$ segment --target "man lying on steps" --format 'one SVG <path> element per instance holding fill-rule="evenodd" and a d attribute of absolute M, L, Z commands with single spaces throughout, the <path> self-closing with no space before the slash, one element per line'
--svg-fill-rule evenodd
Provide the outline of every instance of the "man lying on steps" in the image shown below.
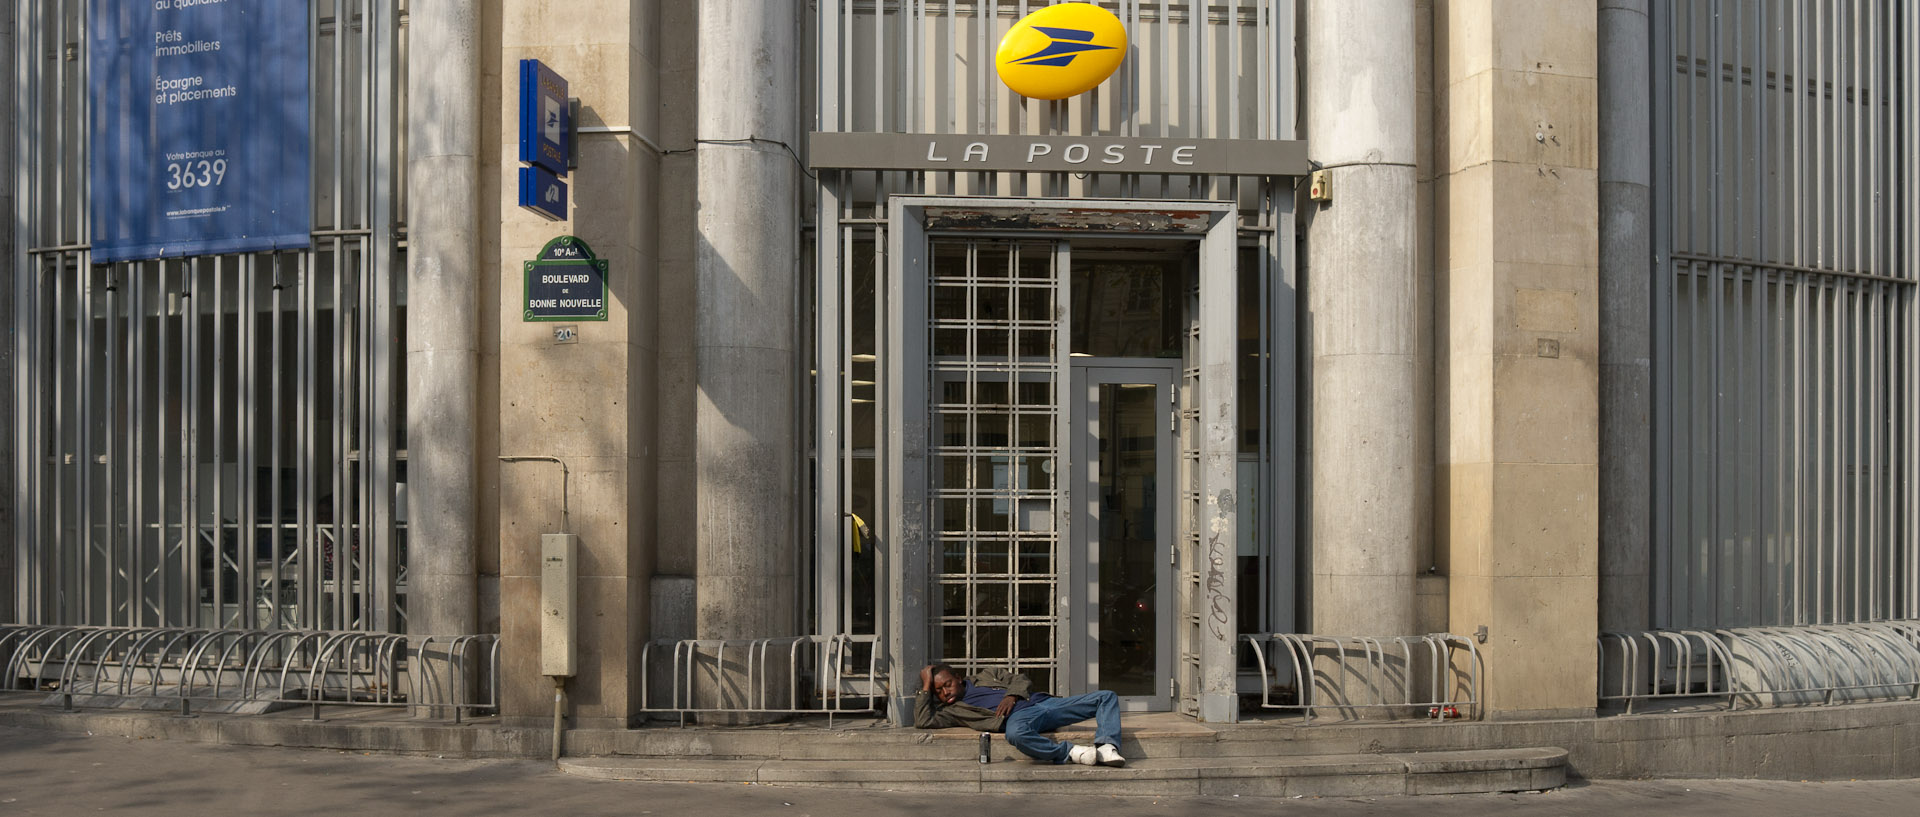
<path fill-rule="evenodd" d="M 1031 682 L 1024 674 L 1000 669 L 985 670 L 964 681 L 950 665 L 935 663 L 921 670 L 922 687 L 915 702 L 915 727 L 929 729 L 962 726 L 984 732 L 1004 732 L 1010 745 L 1032 758 L 1057 764 L 1071 762 L 1086 765 L 1125 766 L 1126 760 L 1116 751 L 1121 732 L 1119 702 L 1114 692 L 1101 690 L 1078 696 L 1056 697 L 1043 693 L 1031 693 Z M 1092 718 L 1096 722 L 1095 746 L 1080 746 L 1051 740 L 1044 734 Z"/>

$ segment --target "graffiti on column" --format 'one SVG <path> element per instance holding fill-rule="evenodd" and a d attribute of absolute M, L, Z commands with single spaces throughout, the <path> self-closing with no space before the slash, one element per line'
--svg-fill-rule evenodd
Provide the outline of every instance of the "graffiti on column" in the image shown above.
<path fill-rule="evenodd" d="M 1221 520 L 1216 519 L 1213 532 L 1209 539 L 1207 574 L 1205 584 L 1209 602 L 1208 625 L 1211 635 L 1218 640 L 1226 637 L 1225 629 L 1229 622 L 1228 608 L 1231 604 L 1226 588 L 1226 575 L 1224 569 L 1226 561 L 1220 536 Z"/>

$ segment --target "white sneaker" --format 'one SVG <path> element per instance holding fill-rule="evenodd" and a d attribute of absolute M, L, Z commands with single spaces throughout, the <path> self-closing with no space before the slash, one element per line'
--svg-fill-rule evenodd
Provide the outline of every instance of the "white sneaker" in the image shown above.
<path fill-rule="evenodd" d="M 1126 765 L 1126 759 L 1118 753 L 1116 747 L 1110 744 L 1100 744 L 1097 748 L 1097 762 L 1101 765 L 1115 767 L 1122 767 Z"/>
<path fill-rule="evenodd" d="M 1068 760 L 1079 765 L 1092 766 L 1098 763 L 1098 755 L 1095 748 L 1090 746 L 1069 745 Z"/>

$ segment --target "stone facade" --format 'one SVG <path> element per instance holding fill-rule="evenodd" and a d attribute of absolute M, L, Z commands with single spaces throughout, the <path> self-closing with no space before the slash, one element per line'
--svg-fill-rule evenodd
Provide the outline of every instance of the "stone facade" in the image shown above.
<path fill-rule="evenodd" d="M 1436 207 L 1436 263 L 1442 284 L 1436 340 L 1441 368 L 1436 416 L 1442 444 L 1438 495 L 1450 578 L 1449 624 L 1453 632 L 1485 632 L 1489 669 L 1488 707 L 1499 717 L 1575 714 L 1592 711 L 1598 577 L 1598 382 L 1596 14 L 1592 3 L 1459 3 L 1436 7 L 1434 68 L 1441 93 L 1435 128 L 1440 176 Z"/>
<path fill-rule="evenodd" d="M 483 16 L 482 134 L 479 245 L 481 280 L 478 482 L 480 618 L 503 632 L 508 716 L 535 719 L 547 711 L 547 685 L 535 674 L 538 534 L 567 528 L 581 537 L 582 674 L 570 686 L 580 723 L 617 724 L 637 718 L 640 648 L 647 639 L 797 635 L 792 588 L 798 582 L 804 441 L 795 415 L 799 260 L 798 166 L 781 146 L 798 140 L 799 19 L 769 5 L 616 3 L 555 16 L 542 4 L 512 2 Z M 1305 210 L 1310 388 L 1300 411 L 1313 431 L 1308 484 L 1312 631 L 1366 636 L 1487 629 L 1488 705 L 1500 717 L 1591 712 L 1599 585 L 1598 11 L 1593 3 L 1435 3 L 1307 4 L 1304 118 L 1311 156 L 1334 173 L 1336 200 Z M 571 220 L 550 224 L 515 207 L 514 65 L 537 56 L 569 78 L 583 125 Z M 576 234 L 612 263 L 610 320 L 581 324 L 578 344 L 555 344 L 550 326 L 517 319 L 521 263 L 557 234 Z M 538 456 L 566 461 L 568 497 L 551 462 L 497 462 L 496 456 Z"/>
<path fill-rule="evenodd" d="M 516 728 L 547 718 L 552 685 L 539 675 L 540 536 L 561 531 L 579 536 L 579 673 L 567 687 L 577 725 L 618 730 L 642 719 L 643 648 L 653 640 L 762 638 L 807 635 L 812 563 L 834 525 L 809 526 L 815 435 L 812 377 L 853 378 L 812 361 L 816 172 L 806 165 L 818 60 L 808 4 L 771 0 L 510 0 L 410 4 L 404 110 L 407 232 L 406 401 L 410 632 L 501 634 L 503 712 Z M 1267 392 L 1288 397 L 1297 449 L 1258 464 L 1297 463 L 1287 539 L 1297 552 L 1299 630 L 1330 635 L 1393 636 L 1443 631 L 1476 637 L 1488 666 L 1483 703 L 1493 719 L 1586 718 L 1596 710 L 1596 634 L 1650 626 L 1652 264 L 1648 2 L 1641 0 L 1304 0 L 1295 5 L 1285 106 L 1333 195 L 1309 202 L 1302 184 L 1281 224 L 1229 224 L 1206 274 L 1241 270 L 1221 247 L 1286 246 L 1273 266 L 1303 282 L 1285 313 L 1299 381 Z M 567 219 L 550 222 L 516 205 L 518 64 L 536 57 L 569 79 L 580 129 Z M 575 235 L 610 263 L 607 321 L 577 321 L 564 343 L 551 324 L 522 319 L 523 264 L 556 236 Z M 1211 182 L 1047 178 L 1019 179 L 1023 208 L 1064 212 L 1081 192 L 1228 190 Z M 1261 398 L 1233 374 L 1241 346 L 1208 337 L 1191 411 Z M 1066 101 L 1045 113 L 1010 98 L 979 102 L 987 127 L 1102 129 L 1100 114 Z M 888 283 L 888 192 L 856 191 L 872 211 L 840 213 L 860 234 L 869 281 Z M 1242 477 L 1239 426 L 1223 422 L 1195 451 L 1209 475 L 1177 488 L 1196 496 Z M 1196 294 L 1197 325 L 1247 327 L 1229 284 Z M 1223 711 L 1246 689 L 1226 649 L 1209 646 L 1211 707 Z M 944 54 L 924 56 L 935 82 L 963 90 L 991 80 L 985 65 L 955 71 Z M 1226 539 L 1248 518 L 1220 493 L 1203 499 L 1211 529 Z M 1015 192 L 981 174 L 957 173 L 929 196 Z M 923 619 L 934 585 L 876 570 Z M 0 490 L 21 473 L 23 431 L 0 438 Z M 12 616 L 20 561 L 0 548 L 0 608 Z M 1181 121 L 1179 98 L 1156 100 L 1155 130 L 1204 129 Z M 1086 228 L 1035 217 L 1018 230 L 1022 241 Z M 926 109 L 890 113 L 901 127 L 948 133 Z M 847 97 L 918 94 L 855 76 Z M 1262 599 L 1258 586 L 1215 594 L 1223 617 L 1238 597 Z M 942 648 L 928 623 L 901 653 Z M 895 484 L 873 493 L 922 502 L 923 486 Z M 30 313 L 11 305 L 21 286 L 0 295 L 0 321 Z M 18 545 L 13 513 L 0 505 L 0 538 Z M 0 237 L 0 258 L 27 259 L 11 233 Z M 0 351 L 0 376 L 16 377 L 12 343 Z M 912 556 L 916 568 L 941 561 L 934 543 Z M 0 146 L 23 132 L 10 105 Z M 1184 93 L 1206 81 L 1140 85 Z M 0 45 L 13 38 L 11 15 L 0 20 Z"/>
<path fill-rule="evenodd" d="M 480 276 L 483 422 L 479 456 L 482 587 L 497 580 L 498 624 L 502 637 L 503 708 L 510 719 L 532 718 L 550 710 L 551 686 L 538 675 L 539 546 L 541 533 L 570 532 L 579 535 L 579 672 L 568 690 L 579 725 L 627 725 L 639 704 L 640 652 L 651 626 L 651 581 L 656 569 L 655 485 L 661 457 L 656 435 L 662 354 L 658 304 L 662 287 L 660 226 L 661 14 L 659 4 L 614 2 L 574 4 L 561 15 L 545 4 L 509 2 L 484 17 L 481 52 L 483 128 L 481 266 L 494 274 Z M 569 94 L 581 100 L 576 168 L 570 174 L 570 219 L 553 223 L 516 206 L 518 65 L 522 58 L 539 58 L 569 80 Z M 577 343 L 556 343 L 553 323 L 523 322 L 523 263 L 558 235 L 575 235 L 610 263 L 606 322 L 579 321 Z M 497 457 L 553 457 L 565 465 L 537 459 L 500 462 Z"/>

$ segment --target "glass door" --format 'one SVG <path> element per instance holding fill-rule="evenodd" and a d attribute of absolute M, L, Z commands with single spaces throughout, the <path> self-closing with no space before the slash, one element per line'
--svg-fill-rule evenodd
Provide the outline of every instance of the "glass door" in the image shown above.
<path fill-rule="evenodd" d="M 1076 358 L 1074 368 L 1074 525 L 1074 606 L 1079 612 L 1078 665 L 1086 667 L 1085 688 L 1110 690 L 1121 696 L 1125 709 L 1159 711 L 1171 708 L 1173 585 L 1171 573 L 1174 481 L 1173 388 L 1177 360 Z"/>

